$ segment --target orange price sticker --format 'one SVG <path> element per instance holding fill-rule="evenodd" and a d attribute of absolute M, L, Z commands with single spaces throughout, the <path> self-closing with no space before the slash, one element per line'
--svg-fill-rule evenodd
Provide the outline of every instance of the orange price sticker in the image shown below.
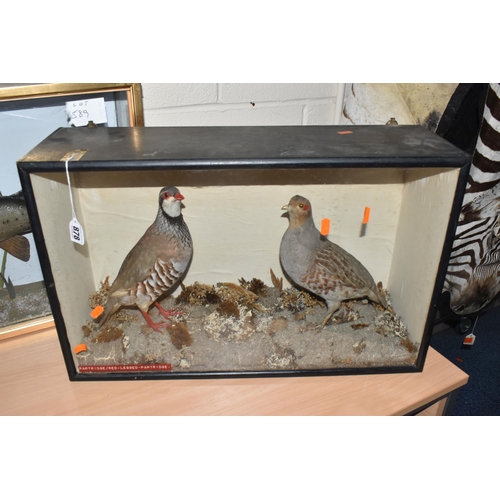
<path fill-rule="evenodd" d="M 78 354 L 87 351 L 87 347 L 86 344 L 78 344 L 74 349 L 75 354 Z"/>
<path fill-rule="evenodd" d="M 369 222 L 370 214 L 370 207 L 365 207 L 363 219 L 362 224 L 367 224 Z"/>
<path fill-rule="evenodd" d="M 98 305 L 92 310 L 90 314 L 93 319 L 95 319 L 97 318 L 103 313 L 104 309 L 101 305 Z"/>
<path fill-rule="evenodd" d="M 322 219 L 320 234 L 324 236 L 328 235 L 330 231 L 330 220 L 331 219 L 326 218 Z"/>

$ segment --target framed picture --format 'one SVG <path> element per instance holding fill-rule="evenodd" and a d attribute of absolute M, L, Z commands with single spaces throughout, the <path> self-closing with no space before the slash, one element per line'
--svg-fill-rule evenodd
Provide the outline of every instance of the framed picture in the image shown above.
<path fill-rule="evenodd" d="M 53 326 L 53 320 L 40 265 L 16 165 L 16 161 L 46 137 L 61 127 L 139 127 L 144 125 L 141 85 L 136 83 L 119 83 L 51 84 L 0 84 L 0 340 L 25 333 L 29 333 Z"/>

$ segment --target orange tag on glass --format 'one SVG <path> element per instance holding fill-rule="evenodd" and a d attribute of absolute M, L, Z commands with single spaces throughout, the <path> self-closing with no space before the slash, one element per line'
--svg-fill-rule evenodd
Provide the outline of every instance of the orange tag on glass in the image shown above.
<path fill-rule="evenodd" d="M 330 230 L 330 219 L 325 218 L 323 219 L 322 220 L 320 234 L 323 236 L 325 236 L 329 234 Z"/>
<path fill-rule="evenodd" d="M 87 347 L 86 344 L 78 344 L 74 349 L 75 354 L 79 354 L 79 353 L 87 351 Z"/>
<path fill-rule="evenodd" d="M 369 222 L 370 214 L 370 207 L 365 207 L 365 209 L 362 224 L 367 224 Z"/>
<path fill-rule="evenodd" d="M 103 313 L 104 309 L 101 305 L 98 305 L 92 310 L 90 314 L 93 319 L 96 319 Z"/>

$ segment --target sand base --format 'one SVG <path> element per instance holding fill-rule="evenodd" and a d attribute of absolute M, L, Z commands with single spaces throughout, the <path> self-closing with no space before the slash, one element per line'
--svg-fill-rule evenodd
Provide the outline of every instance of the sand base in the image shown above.
<path fill-rule="evenodd" d="M 86 344 L 87 350 L 78 355 L 79 366 L 171 364 L 171 372 L 190 373 L 249 372 L 407 366 L 415 364 L 418 346 L 410 342 L 403 322 L 390 307 L 386 311 L 366 300 L 347 301 L 324 329 L 318 329 L 327 313 L 325 302 L 295 288 L 288 288 L 281 291 L 275 287 L 266 287 L 258 279 L 249 283 L 243 280 L 238 284 L 228 283 L 215 286 L 197 284 L 186 288 L 177 298 L 169 297 L 161 302 L 163 309 L 179 311 L 167 322 L 153 306 L 149 312 L 154 322 L 169 323 L 156 331 L 149 327 L 137 309 L 123 309 L 109 319 L 100 330 L 92 320 L 82 327 L 82 343 Z M 390 296 L 385 293 L 390 305 Z M 95 305 L 95 297 L 90 301 Z"/>

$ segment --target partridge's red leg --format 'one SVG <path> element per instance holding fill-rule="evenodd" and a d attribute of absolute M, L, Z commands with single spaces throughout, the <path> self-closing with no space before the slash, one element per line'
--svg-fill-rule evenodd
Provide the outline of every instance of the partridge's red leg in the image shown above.
<path fill-rule="evenodd" d="M 148 313 L 141 310 L 141 312 L 144 318 L 150 327 L 156 331 L 159 332 L 161 331 L 160 328 L 170 326 L 165 323 L 154 323 L 152 319 Z"/>
<path fill-rule="evenodd" d="M 166 310 L 160 306 L 159 302 L 155 302 L 154 305 L 158 308 L 159 312 L 164 318 L 169 319 L 174 316 L 177 315 L 183 315 L 182 311 L 180 311 L 176 309 Z"/>

